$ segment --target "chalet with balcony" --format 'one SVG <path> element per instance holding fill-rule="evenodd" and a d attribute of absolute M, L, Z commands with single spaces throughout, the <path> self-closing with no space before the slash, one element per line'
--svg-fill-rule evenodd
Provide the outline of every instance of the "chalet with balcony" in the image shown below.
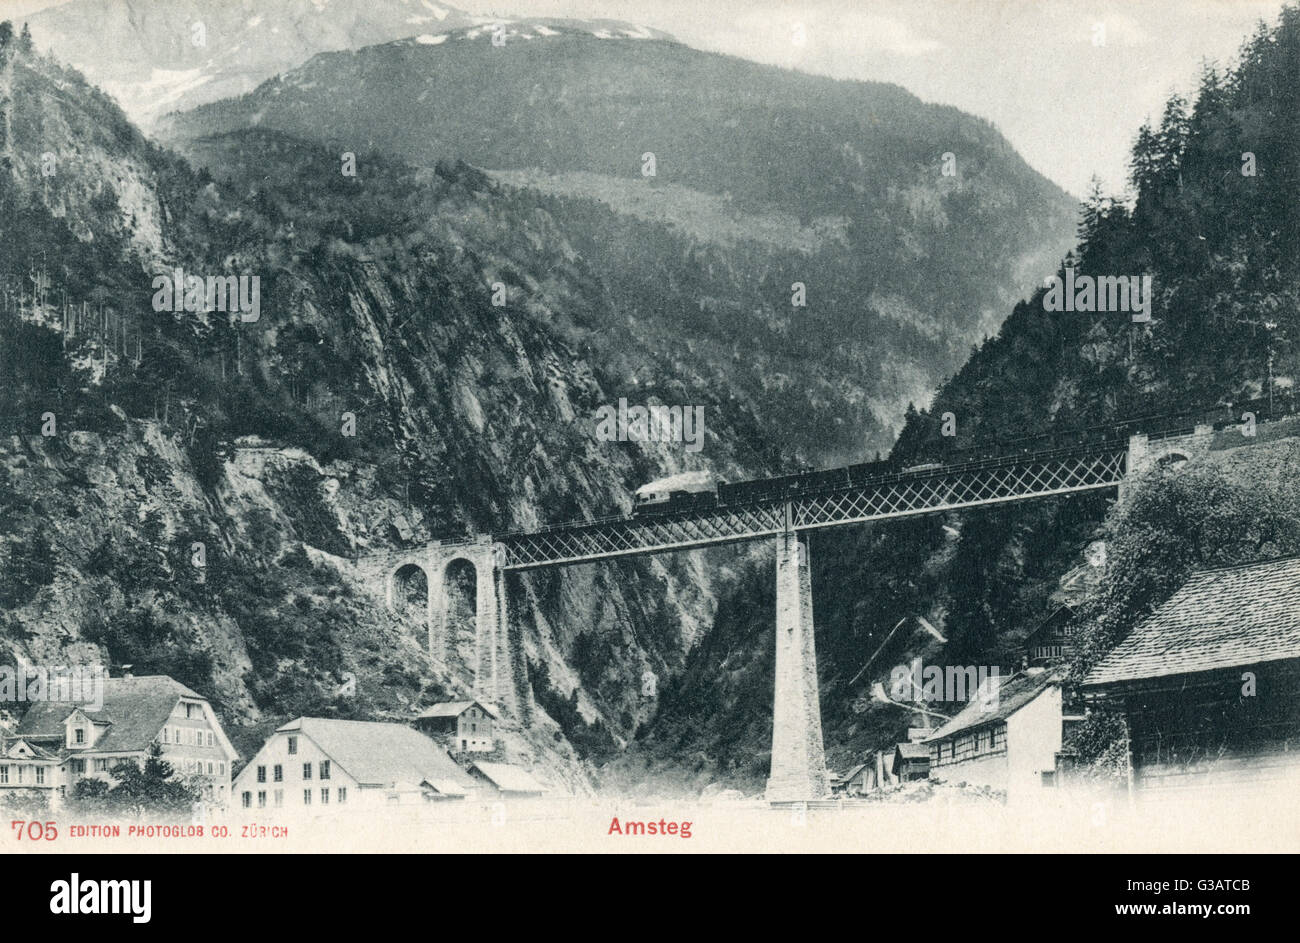
<path fill-rule="evenodd" d="M 1072 657 L 1074 637 L 1073 610 L 1068 606 L 1061 605 L 1029 635 L 1025 642 L 1025 656 L 1028 667 L 1045 667 L 1062 663 Z"/>

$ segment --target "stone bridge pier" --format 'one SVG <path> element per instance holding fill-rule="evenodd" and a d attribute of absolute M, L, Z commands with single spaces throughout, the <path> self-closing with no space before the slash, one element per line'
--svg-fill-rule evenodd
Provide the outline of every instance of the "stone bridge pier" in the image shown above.
<path fill-rule="evenodd" d="M 425 611 L 428 650 L 433 660 L 447 670 L 451 667 L 452 645 L 448 624 L 448 570 L 457 561 L 467 562 L 475 572 L 475 615 L 474 696 L 519 719 L 530 720 L 531 704 L 521 630 L 509 620 L 503 550 L 485 539 L 469 543 L 444 544 L 437 542 L 415 549 L 382 555 L 367 562 L 370 579 L 382 580 L 383 595 L 390 610 L 397 609 L 400 576 L 414 567 L 424 574 L 427 588 Z"/>
<path fill-rule="evenodd" d="M 1190 434 L 1157 437 L 1153 439 L 1145 434 L 1136 434 L 1129 438 L 1124 479 L 1118 487 L 1118 500 L 1122 503 L 1131 496 L 1141 479 L 1156 468 L 1171 465 L 1176 466 L 1198 457 L 1209 451 L 1215 436 L 1214 426 L 1207 424 L 1198 424 Z"/>
<path fill-rule="evenodd" d="M 787 528 L 776 539 L 776 601 L 775 678 L 772 749 L 766 799 L 771 802 L 803 801 L 828 797 L 830 790 L 824 753 L 814 637 L 810 566 L 807 537 L 802 538 L 789 526 L 790 514 L 787 506 Z"/>

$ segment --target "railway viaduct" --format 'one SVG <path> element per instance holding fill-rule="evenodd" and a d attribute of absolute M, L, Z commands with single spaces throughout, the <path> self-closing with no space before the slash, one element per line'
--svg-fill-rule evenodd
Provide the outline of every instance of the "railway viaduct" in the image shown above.
<path fill-rule="evenodd" d="M 824 528 L 1117 487 L 1120 502 L 1143 473 L 1163 463 L 1187 461 L 1208 451 L 1216 434 L 1213 425 L 1197 425 L 1191 432 L 1164 436 L 1133 435 L 1107 445 L 1045 451 L 887 476 L 856 486 L 803 494 L 788 498 L 649 517 L 622 517 L 557 525 L 527 532 L 430 543 L 417 548 L 368 555 L 357 562 L 362 577 L 394 608 L 403 577 L 418 570 L 425 575 L 427 643 L 433 657 L 446 665 L 449 654 L 447 615 L 448 567 L 461 560 L 474 567 L 476 592 L 475 695 L 528 724 L 533 710 L 520 629 L 509 620 L 506 572 L 593 562 L 616 557 L 767 539 L 775 544 L 776 613 L 775 620 L 776 667 L 771 765 L 766 795 L 773 802 L 819 799 L 830 793 L 821 730 L 808 541 L 812 531 Z"/>

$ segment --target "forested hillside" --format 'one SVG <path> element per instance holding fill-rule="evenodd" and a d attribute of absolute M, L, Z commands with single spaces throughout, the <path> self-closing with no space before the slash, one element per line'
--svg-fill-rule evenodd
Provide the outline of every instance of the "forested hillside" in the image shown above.
<path fill-rule="evenodd" d="M 1083 208 L 1078 247 L 1062 263 L 1085 275 L 1152 275 L 1155 295 L 1150 323 L 1134 323 L 1127 313 L 1048 312 L 1042 289 L 1016 307 L 997 335 L 977 347 L 957 374 L 942 385 L 929 409 L 912 410 L 893 453 L 905 462 L 940 460 L 951 449 L 986 439 L 1077 428 L 1266 396 L 1271 360 L 1275 392 L 1293 387 L 1300 330 L 1300 72 L 1300 10 L 1289 6 L 1276 25 L 1259 27 L 1232 68 L 1206 66 L 1194 101 L 1172 98 L 1158 121 L 1137 131 L 1132 156 L 1132 191 L 1124 197 L 1093 193 Z M 1107 514 L 1112 500 L 1097 494 L 877 525 L 856 533 L 814 535 L 814 605 L 828 755 L 839 765 L 904 733 L 906 714 L 869 701 L 868 686 L 917 654 L 936 664 L 1021 664 L 1021 641 L 1056 605 L 1048 598 L 1091 540 L 1105 537 L 1110 549 L 1106 580 L 1079 617 L 1083 642 L 1073 673 L 1077 677 L 1197 566 L 1229 563 L 1300 550 L 1294 447 L 1260 445 L 1187 473 L 1166 472 L 1121 513 Z M 647 732 L 632 770 L 675 768 L 671 757 L 698 749 L 700 760 L 683 778 L 696 785 L 723 771 L 762 781 L 763 708 L 771 696 L 770 572 L 755 570 L 748 587 L 720 605 L 716 631 L 697 652 Z M 924 616 L 949 639 L 943 646 L 927 633 L 905 627 L 868 671 L 849 683 L 899 620 Z M 1109 732 L 1093 730 L 1086 756 L 1105 750 Z M 952 412 L 959 436 L 943 437 L 941 417 Z"/>
<path fill-rule="evenodd" d="M 519 21 L 494 45 L 488 29 L 453 30 L 348 52 L 323 54 L 243 95 L 170 116 L 159 126 L 162 136 L 201 163 L 209 160 L 201 140 L 220 132 L 256 128 L 325 143 L 338 154 L 379 152 L 422 166 L 456 158 L 490 171 L 504 184 L 535 194 L 608 293 L 630 337 L 622 368 L 639 379 L 640 351 L 670 352 L 678 370 L 754 404 L 766 440 L 781 449 L 789 466 L 859 460 L 892 445 L 907 399 L 921 399 L 964 360 L 969 345 L 995 330 L 1011 305 L 1050 271 L 1069 244 L 1075 208 L 1064 192 L 1032 170 L 989 123 L 951 108 L 925 103 L 895 85 L 826 79 L 697 50 L 666 39 L 616 36 L 574 24 Z"/>

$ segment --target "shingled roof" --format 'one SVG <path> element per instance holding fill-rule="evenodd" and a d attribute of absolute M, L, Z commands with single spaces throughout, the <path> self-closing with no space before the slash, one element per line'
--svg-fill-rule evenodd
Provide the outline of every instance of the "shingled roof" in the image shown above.
<path fill-rule="evenodd" d="M 447 718 L 458 717 L 466 710 L 472 706 L 477 706 L 494 718 L 500 717 L 498 712 L 491 706 L 475 700 L 460 700 L 462 701 L 443 702 L 435 704 L 418 714 L 416 719 Z"/>
<path fill-rule="evenodd" d="M 362 785 L 383 786 L 399 783 L 416 785 L 427 782 L 445 794 L 463 794 L 475 787 L 474 780 L 428 737 L 407 726 L 391 723 L 301 717 L 280 727 L 277 732 L 300 732 L 311 740 L 344 771 Z"/>
<path fill-rule="evenodd" d="M 1085 688 L 1127 681 L 1232 668 L 1276 660 L 1300 658 L 1300 557 L 1291 557 L 1197 572 L 1168 600 L 1143 621 L 1092 670 L 1083 682 Z"/>
<path fill-rule="evenodd" d="M 992 723 L 1004 721 L 1032 701 L 1049 686 L 1060 680 L 1050 672 L 1042 669 L 1031 669 L 1026 673 L 1014 675 L 998 682 L 996 703 L 983 702 L 979 697 L 972 698 L 961 711 L 945 723 L 927 739 L 927 743 L 948 739 L 960 733 Z"/>
<path fill-rule="evenodd" d="M 539 783 L 525 770 L 508 764 L 488 762 L 478 762 L 473 764 L 472 769 L 476 770 L 500 790 L 504 792 L 533 793 L 541 794 L 545 791 L 544 787 Z"/>
<path fill-rule="evenodd" d="M 109 752 L 117 753 L 147 750 L 168 720 L 181 696 L 201 700 L 205 700 L 186 686 L 167 676 L 105 678 L 102 709 L 93 711 L 81 704 L 55 701 L 40 701 L 33 704 L 15 730 L 17 736 L 43 739 L 64 738 L 64 721 L 75 711 L 79 710 L 98 725 L 108 725 L 91 748 L 78 752 L 81 756 Z"/>

